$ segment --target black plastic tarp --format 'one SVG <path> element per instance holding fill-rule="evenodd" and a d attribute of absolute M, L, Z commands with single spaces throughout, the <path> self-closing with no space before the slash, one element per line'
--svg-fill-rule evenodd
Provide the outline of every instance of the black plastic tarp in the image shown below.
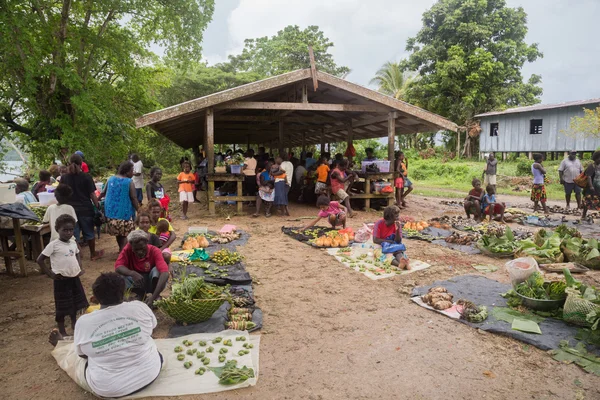
<path fill-rule="evenodd" d="M 34 221 L 40 222 L 39 218 L 28 208 L 24 205 L 20 203 L 12 203 L 0 205 L 0 216 L 5 217 L 19 219 L 33 220 Z"/>

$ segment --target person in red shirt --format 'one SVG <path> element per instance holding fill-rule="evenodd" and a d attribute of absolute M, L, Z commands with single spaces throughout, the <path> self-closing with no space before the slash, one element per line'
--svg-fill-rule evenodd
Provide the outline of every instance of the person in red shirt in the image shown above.
<path fill-rule="evenodd" d="M 82 161 L 82 165 L 81 168 L 82 172 L 87 173 L 89 173 L 89 168 L 86 162 L 84 161 Z M 84 159 L 84 155 L 82 151 L 77 151 L 73 154 L 75 154 L 79 155 L 82 159 L 82 160 Z"/>
<path fill-rule="evenodd" d="M 400 210 L 397 206 L 393 205 L 385 208 L 383 214 L 383 218 L 377 221 L 374 226 L 373 233 L 373 242 L 380 245 L 386 242 L 398 244 L 402 243 L 402 224 L 399 220 Z M 398 251 L 393 253 L 394 259 L 392 262 L 393 265 L 397 266 L 401 269 L 410 269 L 409 263 L 409 259 L 403 251 Z"/>
<path fill-rule="evenodd" d="M 154 301 L 159 299 L 160 293 L 165 289 L 169 275 L 169 269 L 163 257 L 161 252 L 157 247 L 150 245 L 148 235 L 143 230 L 134 230 L 127 236 L 128 244 L 124 247 L 115 263 L 115 271 L 125 279 L 126 287 L 138 296 L 140 300 L 144 300 L 148 306 L 152 307 Z M 151 294 L 144 299 L 144 295 L 151 293 Z"/>
<path fill-rule="evenodd" d="M 464 207 L 467 217 L 469 218 L 472 213 L 475 217 L 475 221 L 480 221 L 482 218 L 482 211 L 481 202 L 484 194 L 484 190 L 481 186 L 481 181 L 475 177 L 472 182 L 473 189 L 469 192 L 464 202 Z"/>

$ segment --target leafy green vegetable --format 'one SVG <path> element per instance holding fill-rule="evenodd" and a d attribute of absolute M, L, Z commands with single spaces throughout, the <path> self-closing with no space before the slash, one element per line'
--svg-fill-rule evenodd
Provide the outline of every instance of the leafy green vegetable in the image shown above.
<path fill-rule="evenodd" d="M 577 238 L 581 238 L 581 233 L 575 228 L 570 228 L 565 225 L 566 224 L 562 224 L 555 228 L 554 232 L 558 234 L 562 239 L 575 237 Z"/>
<path fill-rule="evenodd" d="M 574 348 L 569 347 L 568 341 L 564 340 L 560 344 L 560 348 L 551 351 L 555 360 L 566 363 L 574 363 L 580 366 L 587 372 L 600 376 L 600 358 L 593 355 L 588 352 L 583 342 L 578 343 Z"/>
<path fill-rule="evenodd" d="M 531 313 L 525 313 L 505 307 L 494 307 L 492 311 L 492 315 L 498 320 L 504 321 L 512 324 L 515 318 L 520 319 L 530 320 L 539 323 L 546 319 L 542 317 Z"/>
<path fill-rule="evenodd" d="M 493 253 L 510 253 L 515 251 L 518 247 L 514 239 L 514 235 L 510 227 L 506 227 L 504 234 L 500 236 L 493 234 L 483 234 L 478 242 L 479 246 L 484 248 Z"/>
<path fill-rule="evenodd" d="M 558 234 L 554 234 L 548 237 L 539 233 L 544 230 L 539 230 L 534 239 L 530 238 L 521 240 L 518 245 L 522 253 L 525 255 L 534 257 L 539 263 L 539 259 L 548 260 L 552 262 L 559 259 L 562 255 L 560 247 L 561 245 L 561 239 Z"/>
<path fill-rule="evenodd" d="M 216 376 L 220 378 L 219 381 L 220 384 L 227 385 L 237 384 L 246 381 L 246 380 L 255 376 L 253 369 L 245 366 L 238 368 L 236 360 L 228 360 L 223 367 L 209 367 L 210 370 L 215 373 Z"/>
<path fill-rule="evenodd" d="M 565 290 L 567 286 L 565 282 L 561 282 L 559 281 L 546 283 L 543 276 L 540 272 L 536 271 L 528 277 L 526 281 L 522 282 L 515 286 L 516 292 L 526 297 L 544 300 L 559 300 L 566 297 Z"/>

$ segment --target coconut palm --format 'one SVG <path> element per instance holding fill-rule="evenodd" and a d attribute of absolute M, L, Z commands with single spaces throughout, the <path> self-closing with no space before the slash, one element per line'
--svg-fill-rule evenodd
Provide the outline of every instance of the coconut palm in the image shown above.
<path fill-rule="evenodd" d="M 399 62 L 386 62 L 377 72 L 375 77 L 369 83 L 378 85 L 378 91 L 385 94 L 400 100 L 404 100 L 405 98 L 407 89 L 414 79 L 414 74 L 407 73 L 403 72 Z"/>

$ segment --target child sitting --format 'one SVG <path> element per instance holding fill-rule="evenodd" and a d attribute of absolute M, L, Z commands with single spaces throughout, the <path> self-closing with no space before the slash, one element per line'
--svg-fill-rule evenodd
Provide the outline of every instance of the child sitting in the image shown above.
<path fill-rule="evenodd" d="M 402 225 L 399 220 L 400 210 L 397 206 L 393 205 L 385 208 L 383 214 L 383 218 L 377 221 L 374 226 L 373 233 L 373 243 L 382 245 L 383 243 L 400 244 L 402 243 Z M 393 253 L 394 260 L 392 261 L 392 265 L 394 265 L 401 269 L 410 270 L 409 259 L 404 251 L 397 251 Z"/>
<path fill-rule="evenodd" d="M 481 203 L 484 193 L 483 189 L 481 187 L 481 181 L 475 177 L 472 182 L 473 189 L 469 192 L 464 202 L 464 207 L 467 217 L 470 218 L 470 215 L 473 214 L 476 222 L 481 220 L 481 214 L 482 210 Z"/>
<path fill-rule="evenodd" d="M 486 188 L 487 193 L 483 196 L 482 203 L 481 201 L 482 207 L 483 215 L 489 215 L 489 219 L 490 221 L 498 215 L 499 215 L 499 221 L 505 223 L 504 219 L 505 203 L 496 203 L 495 190 L 493 185 L 488 185 Z"/>
<path fill-rule="evenodd" d="M 67 214 L 74 218 L 75 222 L 77 222 L 77 216 L 75 210 L 71 205 L 67 204 L 71 198 L 73 192 L 70 186 L 65 184 L 59 184 L 54 191 L 55 198 L 58 204 L 53 204 L 48 207 L 43 218 L 42 223 L 45 224 L 49 223 L 50 225 L 51 236 L 50 241 L 60 239 L 56 228 L 56 221 L 59 216 Z"/>
<path fill-rule="evenodd" d="M 311 227 L 315 225 L 323 218 L 327 218 L 333 229 L 341 225 L 345 230 L 346 226 L 346 220 L 347 208 L 335 201 L 330 201 L 329 197 L 325 195 L 321 195 L 317 200 L 317 205 L 320 209 L 318 217 L 307 225 L 301 229 L 306 229 Z"/>
<path fill-rule="evenodd" d="M 167 219 L 160 219 L 157 224 L 156 229 L 157 227 L 157 233 L 162 245 L 163 245 L 169 240 L 170 236 L 170 225 Z"/>
<path fill-rule="evenodd" d="M 54 282 L 55 316 L 59 332 L 64 336 L 66 335 L 65 322 L 65 316 L 70 316 L 73 331 L 75 330 L 76 318 L 78 313 L 87 309 L 89 305 L 79 277 L 84 273 L 81 268 L 81 259 L 78 246 L 73 237 L 73 233 L 76 221 L 71 215 L 61 215 L 56 219 L 55 228 L 59 236 L 58 240 L 52 240 L 39 256 L 37 262 L 40 267 Z M 46 265 L 45 261 L 50 258 L 50 270 Z"/>

